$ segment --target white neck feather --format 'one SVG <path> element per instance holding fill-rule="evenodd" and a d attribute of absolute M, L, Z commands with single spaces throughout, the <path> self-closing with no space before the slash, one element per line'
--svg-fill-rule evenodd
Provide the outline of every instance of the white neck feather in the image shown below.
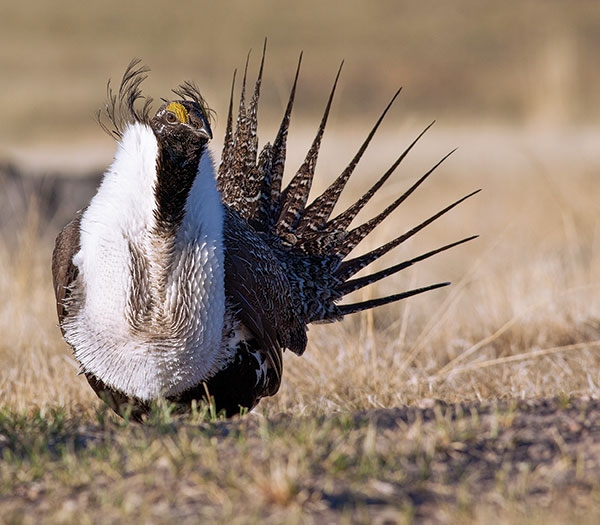
<path fill-rule="evenodd" d="M 83 303 L 65 323 L 65 337 L 75 350 L 75 355 L 85 371 L 93 374 L 109 386 L 146 401 L 162 396 L 174 395 L 200 383 L 216 372 L 230 357 L 222 351 L 222 335 L 225 310 L 222 233 L 223 211 L 220 196 L 216 187 L 214 168 L 208 150 L 202 155 L 197 175 L 187 199 L 184 217 L 173 244 L 168 245 L 174 252 L 170 267 L 165 259 L 166 241 L 154 233 L 156 203 L 154 193 L 156 178 L 157 141 L 151 128 L 142 124 L 132 124 L 124 133 L 113 162 L 81 220 L 81 248 L 73 260 L 79 271 L 80 290 L 74 290 L 74 300 Z M 132 275 L 131 245 L 140 253 L 148 264 L 147 289 L 141 291 L 141 296 L 151 298 L 152 310 L 144 326 L 133 326 L 131 321 L 132 291 L 141 285 Z M 162 288 L 157 286 L 158 275 L 162 277 Z"/>

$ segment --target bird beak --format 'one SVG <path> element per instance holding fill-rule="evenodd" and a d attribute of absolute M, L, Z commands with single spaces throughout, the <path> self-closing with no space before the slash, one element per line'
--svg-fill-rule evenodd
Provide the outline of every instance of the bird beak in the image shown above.
<path fill-rule="evenodd" d="M 197 132 L 203 137 L 207 140 L 211 140 L 213 137 L 212 131 L 208 122 L 204 121 L 202 126 L 198 128 L 197 127 Z"/>

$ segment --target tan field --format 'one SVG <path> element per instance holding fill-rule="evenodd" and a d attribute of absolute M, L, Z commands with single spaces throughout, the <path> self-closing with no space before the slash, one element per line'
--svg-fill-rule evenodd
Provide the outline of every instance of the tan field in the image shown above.
<path fill-rule="evenodd" d="M 130 57 L 145 51 L 157 62 L 147 88 L 160 92 L 188 77 L 184 63 L 197 59 L 201 72 L 209 71 L 208 91 L 218 115 L 215 136 L 222 137 L 231 68 L 241 66 L 248 47 L 261 48 L 263 35 L 270 37 L 260 141 L 272 140 L 299 50 L 305 49 L 304 83 L 289 141 L 288 177 L 299 164 L 312 138 L 340 53 L 348 62 L 318 165 L 314 194 L 325 187 L 347 164 L 399 83 L 407 86 L 343 196 L 345 205 L 357 198 L 435 116 L 438 120 L 359 219 L 375 215 L 451 149 L 459 148 L 360 248 L 365 251 L 393 238 L 474 189 L 483 190 L 380 261 L 377 269 L 477 233 L 480 238 L 413 267 L 350 299 L 362 300 L 437 282 L 452 281 L 451 286 L 333 324 L 310 326 L 308 350 L 301 359 L 287 352 L 282 390 L 243 419 L 227 423 L 205 412 L 183 421 L 160 406 L 146 426 L 121 421 L 106 412 L 79 372 L 58 331 L 50 273 L 50 257 L 56 224 L 40 235 L 35 204 L 17 232 L 0 232 L 19 241 L 0 243 L 0 462 L 0 522 L 90 522 L 201 522 L 456 522 L 596 522 L 600 492 L 600 425 L 597 419 L 600 378 L 600 138 L 597 73 L 585 65 L 600 37 L 593 4 L 579 1 L 568 11 L 557 2 L 524 2 L 521 17 L 514 7 L 483 13 L 474 1 L 430 15 L 426 7 L 410 10 L 403 21 L 389 2 L 371 13 L 351 4 L 373 23 L 355 26 L 357 42 L 349 44 L 350 14 L 310 5 L 338 33 L 319 61 L 311 17 L 281 13 L 264 15 L 271 2 L 260 2 L 252 10 L 240 1 L 232 4 L 248 25 L 239 25 L 239 42 L 219 35 L 229 20 L 218 6 L 201 14 L 222 24 L 208 24 L 203 35 L 213 46 L 208 54 L 191 46 L 193 34 L 164 29 L 164 50 L 148 27 L 163 28 L 152 12 L 158 6 L 136 3 L 84 12 L 78 28 L 69 2 L 61 1 L 62 12 L 41 2 L 20 51 L 27 67 L 18 70 L 15 54 L 3 52 L 0 103 L 6 124 L 0 132 L 5 157 L 27 172 L 83 174 L 109 165 L 113 147 L 90 116 L 102 101 L 107 76 L 117 78 Z M 128 20 L 141 12 L 139 48 L 123 33 L 128 26 L 116 13 L 122 6 Z M 5 19 L 4 44 L 18 32 L 7 20 L 25 21 L 22 9 L 12 4 Z M 187 10 L 201 16 L 191 2 L 184 2 L 170 22 L 183 28 Z M 46 91 L 31 85 L 37 73 L 49 77 Z M 92 36 L 102 39 L 106 49 L 93 51 Z M 431 43 L 412 26 L 434 32 Z M 38 57 L 45 34 L 53 43 Z M 120 28 L 110 40 L 104 23 Z M 539 21 L 530 32 L 522 17 Z M 174 49 L 185 50 L 173 61 Z M 253 80 L 257 56 L 250 67 Z"/>
<path fill-rule="evenodd" d="M 431 129 L 388 185 L 386 194 L 376 198 L 361 218 L 380 210 L 455 145 L 460 146 L 428 182 L 367 240 L 363 249 L 374 248 L 476 188 L 482 191 L 389 255 L 379 265 L 391 264 L 472 234 L 479 234 L 479 239 L 423 263 L 366 291 L 357 300 L 450 279 L 453 286 L 364 314 L 355 315 L 338 324 L 310 327 L 310 349 L 301 360 L 290 354 L 286 359 L 287 375 L 281 394 L 260 407 L 273 412 L 317 412 L 412 404 L 426 396 L 451 401 L 513 397 L 524 398 L 579 393 L 598 395 L 597 381 L 592 371 L 598 369 L 600 265 L 598 259 L 596 187 L 600 182 L 592 170 L 600 164 L 600 153 L 592 147 L 600 138 L 592 129 L 557 134 L 507 128 L 483 129 L 478 133 L 463 129 Z M 51 239 L 39 239 L 23 229 L 18 247 L 2 250 L 3 296 L 12 298 L 2 306 L 3 362 L 10 364 L 2 372 L 11 387 L 2 390 L 3 405 L 20 410 L 38 406 L 89 404 L 94 397 L 80 378 L 57 329 L 49 271 Z M 404 128 L 396 134 L 386 128 L 374 145 L 345 196 L 346 205 L 363 192 L 413 137 Z M 360 131 L 333 130 L 323 145 L 322 166 L 314 191 L 320 191 L 345 165 L 363 138 Z M 290 137 L 290 142 L 303 145 L 310 140 L 309 129 Z M 304 150 L 297 148 L 290 155 L 291 166 L 297 164 Z"/>

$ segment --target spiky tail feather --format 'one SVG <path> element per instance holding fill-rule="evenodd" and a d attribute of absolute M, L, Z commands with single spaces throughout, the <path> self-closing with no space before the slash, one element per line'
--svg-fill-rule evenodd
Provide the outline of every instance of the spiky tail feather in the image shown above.
<path fill-rule="evenodd" d="M 379 190 L 433 123 L 425 128 L 372 187 L 352 205 L 335 217 L 331 215 L 346 184 L 400 91 L 396 92 L 376 122 L 356 154 L 338 178 L 319 196 L 307 205 L 321 143 L 342 66 L 338 71 L 314 140 L 302 164 L 287 186 L 282 190 L 282 181 L 286 155 L 286 142 L 302 56 L 300 55 L 287 106 L 274 144 L 267 143 L 258 154 L 257 113 L 266 47 L 266 41 L 252 98 L 247 108 L 245 100 L 248 59 L 245 66 L 236 125 L 233 131 L 233 85 L 218 183 L 225 203 L 247 221 L 272 248 L 286 270 L 297 296 L 297 309 L 305 323 L 333 321 L 347 315 L 393 302 L 450 284 L 444 282 L 358 303 L 338 305 L 338 301 L 346 295 L 400 271 L 416 263 L 471 240 L 477 236 L 465 238 L 367 276 L 355 279 L 351 277 L 479 191 L 474 192 L 454 202 L 410 230 L 376 249 L 353 259 L 345 260 L 348 254 L 418 188 L 452 152 L 443 158 L 379 214 L 359 226 L 349 229 L 351 223 L 366 204 Z"/>

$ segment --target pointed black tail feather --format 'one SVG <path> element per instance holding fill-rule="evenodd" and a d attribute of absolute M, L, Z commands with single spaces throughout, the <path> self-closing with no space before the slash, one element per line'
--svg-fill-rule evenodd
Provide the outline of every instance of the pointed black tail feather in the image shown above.
<path fill-rule="evenodd" d="M 417 143 L 430 128 L 434 125 L 435 121 L 427 126 L 402 153 L 385 173 L 367 192 L 352 205 L 328 223 L 328 229 L 338 230 L 342 229 L 345 230 L 356 216 L 383 185 L 395 171 L 400 164 Z M 433 170 L 427 173 L 417 182 L 417 186 L 423 182 L 431 173 Z"/>
<path fill-rule="evenodd" d="M 344 281 L 382 256 L 387 253 L 392 249 L 404 242 L 445 214 L 472 196 L 480 192 L 482 190 L 477 190 L 454 202 L 403 234 L 389 242 L 361 256 L 342 262 L 338 271 L 337 276 Z"/>
<path fill-rule="evenodd" d="M 296 231 L 301 232 L 307 229 L 318 230 L 322 229 L 329 219 L 334 208 L 338 201 L 341 194 L 353 172 L 369 145 L 380 125 L 403 88 L 399 88 L 394 95 L 376 122 L 361 146 L 347 167 L 329 187 L 308 206 Z"/>
<path fill-rule="evenodd" d="M 217 183 L 225 203 L 233 209 L 242 214 L 244 208 L 246 188 L 242 186 L 246 167 L 250 141 L 248 137 L 247 113 L 245 103 L 245 94 L 247 74 L 250 52 L 249 52 L 245 64 L 235 129 L 233 130 L 233 120 L 232 116 L 233 100 L 236 76 L 235 71 L 234 73 L 230 98 L 228 118 Z"/>
<path fill-rule="evenodd" d="M 221 182 L 225 180 L 230 169 L 235 145 L 233 138 L 233 102 L 237 70 L 234 70 L 232 81 L 225 133 L 220 165 L 219 166 L 218 176 Z"/>
<path fill-rule="evenodd" d="M 392 266 L 364 277 L 346 280 L 342 285 L 337 288 L 337 291 L 343 295 L 346 295 L 401 271 L 417 263 L 462 244 L 470 241 L 478 237 L 477 234 L 452 243 L 448 244 Z"/>
<path fill-rule="evenodd" d="M 240 159 L 240 163 L 244 163 L 243 172 L 243 178 L 238 176 L 239 185 L 243 180 L 243 186 L 240 193 L 243 198 L 238 210 L 241 216 L 256 224 L 255 219 L 263 190 L 265 168 L 269 161 L 271 152 L 269 146 L 265 147 L 259 157 L 258 152 L 258 138 L 257 134 L 258 118 L 258 109 L 266 49 L 266 39 L 258 74 L 255 84 L 254 91 L 246 112 L 245 136 L 242 140 L 246 140 L 247 146 L 244 159 Z"/>
<path fill-rule="evenodd" d="M 384 220 L 418 188 L 454 151 L 454 150 L 447 154 L 435 165 L 429 170 L 407 190 L 392 203 L 376 216 L 359 226 L 349 231 L 348 235 L 344 242 L 344 246 L 339 253 L 345 256 L 351 252 L 370 232 Z"/>
<path fill-rule="evenodd" d="M 277 135 L 273 143 L 271 159 L 268 168 L 265 172 L 265 177 L 263 185 L 263 194 L 261 198 L 260 216 L 256 218 L 265 226 L 265 231 L 270 231 L 274 229 L 275 222 L 281 213 L 281 192 L 287 149 L 287 138 L 296 91 L 303 54 L 300 53 L 293 82 L 288 101 Z"/>
<path fill-rule="evenodd" d="M 322 319 L 323 321 L 336 320 L 344 316 L 366 310 L 385 305 L 423 293 L 450 285 L 450 282 L 443 282 L 423 287 L 384 297 L 369 300 L 361 302 L 344 305 L 340 305 L 336 307 L 336 312 L 331 314 L 331 316 Z"/>
<path fill-rule="evenodd" d="M 245 100 L 246 96 L 247 75 L 250 55 L 250 51 L 246 58 L 238 108 L 238 117 L 236 121 L 236 127 L 234 132 L 235 154 L 232 159 L 231 171 L 233 172 L 233 181 L 237 178 L 238 174 L 242 174 L 247 163 L 246 160 L 249 147 L 248 140 L 248 117 Z"/>
<path fill-rule="evenodd" d="M 258 104 L 260 96 L 260 89 L 262 84 L 262 80 L 266 50 L 266 38 L 265 40 L 261 60 L 253 94 L 247 111 L 248 127 L 248 139 L 250 143 L 250 147 L 246 159 L 246 169 L 253 169 L 256 165 L 256 161 L 258 153 L 258 139 L 257 135 L 258 117 Z"/>

